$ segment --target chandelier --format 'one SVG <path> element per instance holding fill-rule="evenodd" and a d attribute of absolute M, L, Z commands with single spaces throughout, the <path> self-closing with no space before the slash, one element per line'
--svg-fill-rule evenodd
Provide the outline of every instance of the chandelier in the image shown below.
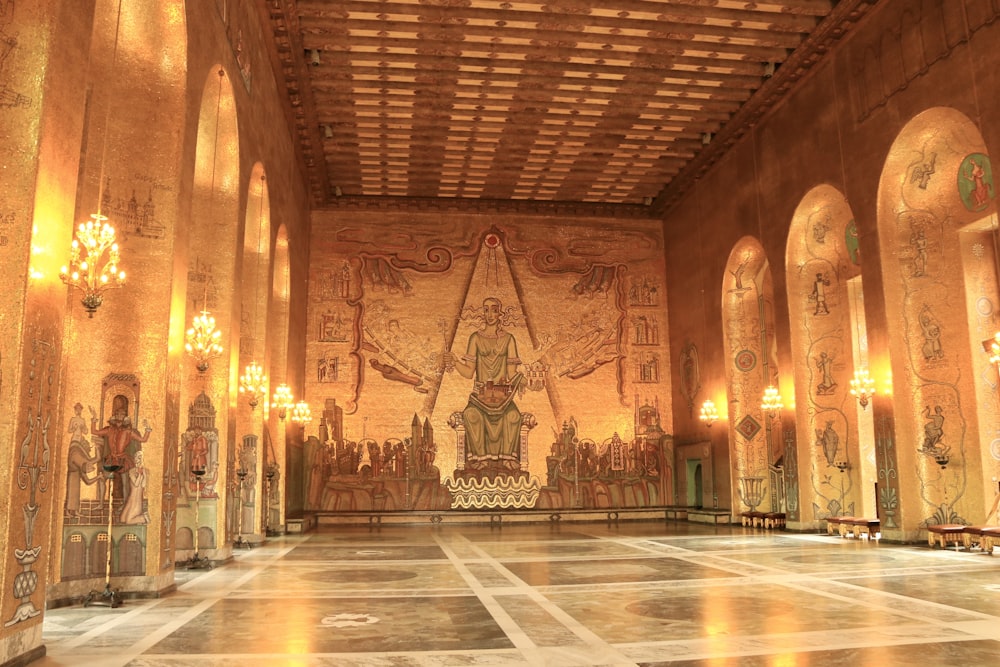
<path fill-rule="evenodd" d="M 784 408 L 778 389 L 772 385 L 765 388 L 764 394 L 762 399 L 761 408 L 769 418 L 774 419 L 779 411 Z"/>
<path fill-rule="evenodd" d="M 119 268 L 120 258 L 115 229 L 107 222 L 107 217 L 98 213 L 90 215 L 91 220 L 79 225 L 71 245 L 69 265 L 61 268 L 59 276 L 64 283 L 83 292 L 81 302 L 91 318 L 103 301 L 103 294 L 106 290 L 122 286 L 125 281 L 125 272 Z"/>
<path fill-rule="evenodd" d="M 1000 330 L 994 334 L 993 339 L 988 341 L 988 348 L 986 351 L 990 353 L 989 361 L 992 364 L 1000 366 Z"/>
<path fill-rule="evenodd" d="M 710 428 L 719 418 L 718 412 L 714 403 L 711 399 L 706 399 L 701 407 L 700 412 L 699 419 L 704 422 Z"/>
<path fill-rule="evenodd" d="M 239 394 L 247 394 L 249 406 L 253 409 L 258 405 L 260 397 L 266 394 L 268 377 L 264 374 L 264 369 L 255 361 L 253 361 L 245 367 L 244 374 L 239 377 Z"/>
<path fill-rule="evenodd" d="M 863 367 L 854 371 L 854 375 L 850 382 L 850 394 L 856 398 L 862 409 L 866 409 L 866 407 L 875 393 L 875 381 L 870 375 L 867 368 Z"/>
<path fill-rule="evenodd" d="M 294 401 L 291 389 L 287 384 L 283 383 L 276 387 L 273 397 L 271 407 L 278 410 L 278 416 L 281 421 L 285 420 L 287 415 L 288 410 L 294 407 Z"/>
<path fill-rule="evenodd" d="M 297 424 L 301 425 L 304 427 L 312 421 L 311 409 L 306 401 L 300 401 L 291 408 L 291 420 Z"/>
<path fill-rule="evenodd" d="M 192 327 L 188 329 L 185 335 L 185 351 L 194 358 L 197 370 L 202 373 L 208 370 L 210 360 L 219 356 L 223 350 L 222 346 L 218 342 L 221 337 L 221 332 L 216 327 L 215 318 L 206 310 L 202 310 L 200 314 L 194 317 Z"/>
<path fill-rule="evenodd" d="M 108 218 L 100 213 L 103 199 L 104 175 L 104 165 L 107 149 L 107 135 L 110 125 L 112 96 L 109 92 L 105 113 L 104 135 L 101 140 L 102 145 L 98 181 L 97 213 L 90 215 L 91 220 L 79 225 L 71 244 L 69 265 L 61 267 L 59 277 L 67 285 L 83 292 L 81 302 L 91 319 L 103 302 L 103 293 L 108 289 L 120 287 L 125 283 L 125 273 L 119 267 L 120 258 L 115 229 L 107 222 Z M 121 19 L 121 1 L 119 0 L 116 20 L 113 52 L 109 80 L 114 80 Z"/>

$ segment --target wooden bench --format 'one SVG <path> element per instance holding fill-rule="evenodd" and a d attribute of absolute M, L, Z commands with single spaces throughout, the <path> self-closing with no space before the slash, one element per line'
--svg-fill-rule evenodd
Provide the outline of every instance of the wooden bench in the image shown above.
<path fill-rule="evenodd" d="M 846 536 L 847 532 L 850 528 L 850 522 L 855 520 L 857 517 L 845 516 L 831 516 L 826 518 L 828 535 L 838 535 L 842 537 Z"/>
<path fill-rule="evenodd" d="M 854 537 L 859 539 L 863 536 L 867 539 L 878 539 L 881 537 L 880 526 L 880 520 L 876 518 L 856 517 L 849 517 L 847 521 L 842 522 L 841 526 L 845 529 L 849 527 Z"/>
<path fill-rule="evenodd" d="M 954 544 L 957 550 L 963 542 L 963 533 L 966 526 L 962 524 L 939 524 L 928 526 L 928 543 L 931 548 L 940 545 L 942 549 L 947 548 L 948 544 Z"/>
<path fill-rule="evenodd" d="M 980 547 L 987 554 L 992 555 L 994 548 L 1000 545 L 1000 526 L 990 526 L 992 527 L 981 528 L 981 534 Z"/>
<path fill-rule="evenodd" d="M 766 529 L 784 528 L 786 524 L 786 514 L 782 512 L 769 512 L 764 514 L 763 519 L 763 527 Z"/>
<path fill-rule="evenodd" d="M 759 511 L 746 511 L 741 513 L 741 524 L 746 527 L 763 527 L 764 523 L 764 513 Z"/>

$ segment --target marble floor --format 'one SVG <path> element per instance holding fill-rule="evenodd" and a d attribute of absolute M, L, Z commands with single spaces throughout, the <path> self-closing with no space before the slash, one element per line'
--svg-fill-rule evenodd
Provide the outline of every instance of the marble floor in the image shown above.
<path fill-rule="evenodd" d="M 154 600 L 128 600 L 118 609 L 67 607 L 46 611 L 43 635 L 48 654 L 32 667 L 328 666 L 597 665 L 743 666 L 984 665 L 1000 662 L 1000 556 L 830 537 L 678 522 L 645 522 L 327 527 L 305 535 L 274 538 L 211 570 L 177 571 L 177 592 Z"/>

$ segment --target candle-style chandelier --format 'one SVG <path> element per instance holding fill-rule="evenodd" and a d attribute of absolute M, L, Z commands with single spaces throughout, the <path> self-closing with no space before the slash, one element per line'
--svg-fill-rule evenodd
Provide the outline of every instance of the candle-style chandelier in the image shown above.
<path fill-rule="evenodd" d="M 714 403 L 711 399 L 706 399 L 701 407 L 699 417 L 700 420 L 710 427 L 717 421 L 719 417 L 717 409 Z"/>
<path fill-rule="evenodd" d="M 108 289 L 120 287 L 125 283 L 125 272 L 119 267 L 120 257 L 119 245 L 115 242 L 116 233 L 113 227 L 107 223 L 107 217 L 99 213 L 90 215 L 91 220 L 79 225 L 71 245 L 69 265 L 61 268 L 59 276 L 64 283 L 83 292 L 81 302 L 91 318 L 103 301 L 103 293 Z"/>
<path fill-rule="evenodd" d="M 765 388 L 764 394 L 762 399 L 761 408 L 769 418 L 774 419 L 778 413 L 784 407 L 778 388 L 772 385 Z"/>
<path fill-rule="evenodd" d="M 1000 367 L 1000 330 L 994 334 L 993 339 L 989 342 L 989 346 L 987 350 L 990 354 L 989 359 L 990 363 Z"/>
<path fill-rule="evenodd" d="M 107 148 L 107 135 L 110 121 L 111 101 L 113 96 L 109 93 L 105 114 L 105 120 L 98 185 L 98 212 L 91 215 L 90 220 L 78 226 L 71 244 L 69 264 L 60 268 L 59 276 L 62 282 L 83 292 L 81 302 L 90 318 L 103 303 L 103 293 L 109 289 L 120 287 L 125 283 L 125 273 L 120 266 L 120 253 L 115 229 L 107 222 L 108 218 L 101 213 L 104 182 L 104 165 Z M 121 17 L 121 2 L 119 2 L 116 23 L 110 81 L 114 81 Z"/>
<path fill-rule="evenodd" d="M 294 401 L 291 389 L 287 384 L 283 383 L 275 387 L 271 408 L 277 410 L 279 419 L 283 421 L 286 419 L 288 411 L 294 407 Z"/>
<path fill-rule="evenodd" d="M 255 361 L 253 361 L 245 367 L 244 374 L 239 377 L 239 393 L 243 394 L 247 394 L 249 406 L 253 409 L 259 404 L 259 400 L 262 395 L 266 394 L 267 388 L 267 378 L 262 367 Z"/>
<path fill-rule="evenodd" d="M 208 370 L 210 360 L 217 357 L 222 353 L 223 349 L 220 343 L 221 333 L 216 327 L 215 318 L 206 310 L 202 310 L 200 314 L 194 317 L 192 327 L 188 329 L 185 335 L 185 351 L 195 359 L 197 369 L 201 374 Z"/>
<path fill-rule="evenodd" d="M 855 370 L 853 378 L 850 381 L 850 394 L 856 398 L 862 409 L 866 409 L 866 407 L 875 393 L 875 381 L 870 375 L 867 368 L 863 367 Z"/>
<path fill-rule="evenodd" d="M 292 421 L 304 427 L 312 421 L 312 417 L 310 408 L 307 402 L 301 400 L 292 407 L 290 417 Z"/>

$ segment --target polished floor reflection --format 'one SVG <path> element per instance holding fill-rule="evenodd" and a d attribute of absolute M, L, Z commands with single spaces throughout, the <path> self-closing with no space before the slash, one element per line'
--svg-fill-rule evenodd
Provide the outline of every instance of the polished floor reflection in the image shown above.
<path fill-rule="evenodd" d="M 675 522 L 572 523 L 538 524 L 327 527 L 311 534 L 273 539 L 210 571 L 178 571 L 178 592 L 157 600 L 128 600 L 120 609 L 69 607 L 46 611 L 43 636 L 49 654 L 34 666 L 177 667 L 184 665 L 257 666 L 664 665 L 813 665 L 985 665 L 1000 660 L 1000 556 L 827 537 Z"/>

